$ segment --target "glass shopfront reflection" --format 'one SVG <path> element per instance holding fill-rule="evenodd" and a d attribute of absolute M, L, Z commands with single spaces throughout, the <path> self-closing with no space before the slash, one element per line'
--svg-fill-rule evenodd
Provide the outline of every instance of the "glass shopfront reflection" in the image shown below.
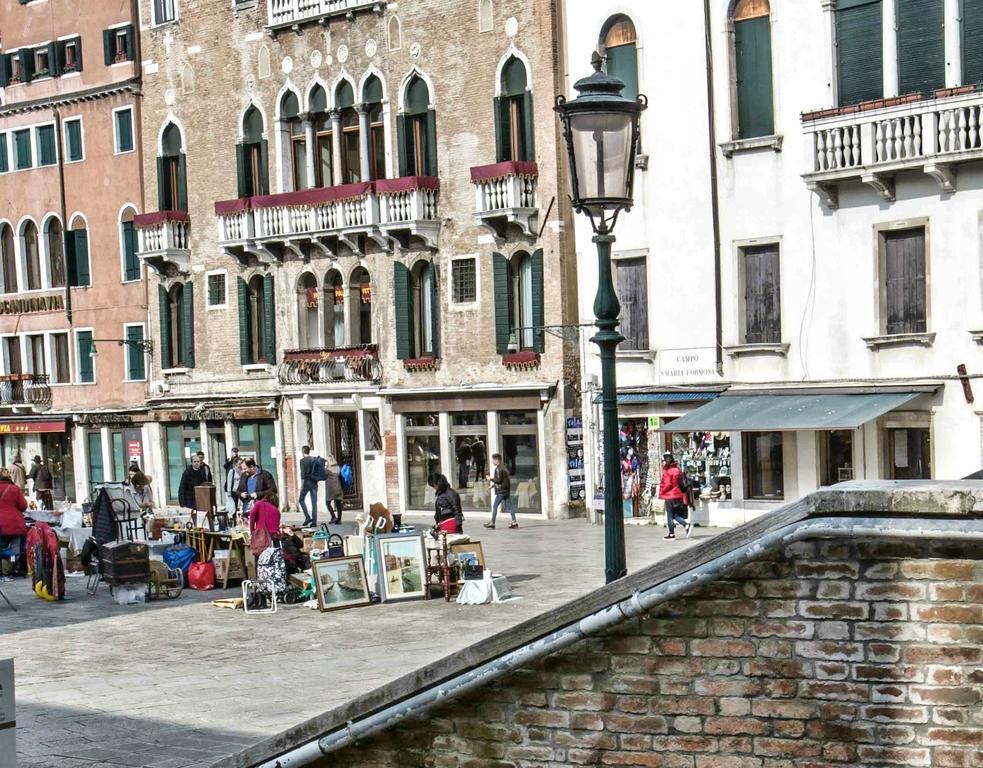
<path fill-rule="evenodd" d="M 503 461 L 511 476 L 512 500 L 517 512 L 538 514 L 542 512 L 539 455 L 539 441 L 537 417 L 536 412 L 501 412 L 500 417 L 500 430 Z"/>
<path fill-rule="evenodd" d="M 491 498 L 487 479 L 489 472 L 489 459 L 487 445 L 487 414 L 483 412 L 466 412 L 451 414 L 451 439 L 454 455 L 455 476 L 449 480 L 457 490 L 464 510 L 482 510 L 486 511 L 490 508 Z"/>
<path fill-rule="evenodd" d="M 434 492 L 426 482 L 430 474 L 440 472 L 441 463 L 440 452 L 439 418 L 437 413 L 422 413 L 418 414 L 406 414 L 404 418 L 405 434 L 405 450 L 407 493 L 407 504 L 409 509 L 433 509 Z"/>

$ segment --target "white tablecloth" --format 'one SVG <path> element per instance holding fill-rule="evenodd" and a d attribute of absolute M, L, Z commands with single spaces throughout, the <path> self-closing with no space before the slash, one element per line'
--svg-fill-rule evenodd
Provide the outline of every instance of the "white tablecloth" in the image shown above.
<path fill-rule="evenodd" d="M 506 577 L 502 575 L 494 575 L 486 569 L 483 580 L 468 580 L 464 581 L 457 597 L 456 603 L 466 605 L 477 605 L 503 601 L 512 598 L 511 588 Z"/>

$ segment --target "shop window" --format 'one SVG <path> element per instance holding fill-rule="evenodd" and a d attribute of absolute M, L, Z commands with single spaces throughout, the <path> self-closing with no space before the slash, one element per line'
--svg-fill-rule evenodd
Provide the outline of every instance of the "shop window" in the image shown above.
<path fill-rule="evenodd" d="M 369 149 L 370 155 L 369 162 L 370 176 L 372 180 L 386 178 L 386 146 L 383 101 L 383 91 L 381 81 L 374 75 L 369 77 L 363 88 L 362 102 L 368 113 L 369 133 Z"/>
<path fill-rule="evenodd" d="M 496 253 L 493 257 L 495 300 L 496 345 L 498 354 L 519 350 L 545 351 L 544 333 L 541 329 L 545 323 L 543 268 L 543 252 L 540 248 L 531 255 L 521 250 L 510 259 Z"/>
<path fill-rule="evenodd" d="M 622 81 L 626 85 L 621 94 L 626 98 L 633 100 L 637 98 L 639 91 L 636 30 L 633 23 L 627 16 L 620 14 L 610 18 L 604 26 L 604 31 L 601 38 L 601 46 L 606 65 L 606 73 Z"/>
<path fill-rule="evenodd" d="M 176 20 L 176 4 L 177 0 L 152 0 L 153 4 L 153 25 L 159 25 Z"/>
<path fill-rule="evenodd" d="M 69 348 L 69 338 L 67 333 L 57 333 L 51 335 L 51 383 L 56 384 L 66 384 L 71 382 L 71 378 Z"/>
<path fill-rule="evenodd" d="M 747 499 L 778 500 L 784 499 L 783 452 L 782 432 L 743 432 L 745 495 Z"/>
<path fill-rule="evenodd" d="M 427 481 L 432 474 L 441 471 L 441 446 L 439 432 L 439 419 L 437 413 L 422 413 L 404 415 L 404 452 L 407 470 L 406 475 L 406 493 L 407 509 L 433 509 L 434 492 Z"/>
<path fill-rule="evenodd" d="M 449 480 L 458 490 L 464 510 L 479 511 L 487 511 L 489 500 L 487 477 L 489 473 L 487 414 L 483 412 L 465 412 L 451 414 L 451 441 L 454 452 L 455 476 Z"/>
<path fill-rule="evenodd" d="M 454 259 L 451 263 L 452 302 L 456 304 L 469 304 L 477 301 L 477 275 L 476 258 L 472 257 Z"/>
<path fill-rule="evenodd" d="M 84 219 L 77 215 L 72 221 L 66 240 L 67 249 L 66 256 L 67 277 L 70 285 L 74 287 L 85 287 L 91 285 L 91 276 L 88 239 L 88 233 Z"/>
<path fill-rule="evenodd" d="M 737 107 L 737 138 L 749 138 L 774 134 L 771 34 L 770 6 L 768 0 L 739 0 L 735 7 L 732 19 L 734 32 L 734 52 Z"/>
<path fill-rule="evenodd" d="M 404 96 L 404 112 L 397 116 L 397 141 L 399 152 L 399 176 L 437 176 L 436 118 L 434 109 L 430 107 L 431 100 L 428 86 L 421 77 L 414 75 L 407 84 Z"/>
<path fill-rule="evenodd" d="M 275 476 L 277 472 L 274 457 L 276 453 L 276 443 L 274 425 L 273 421 L 255 421 L 253 422 L 240 422 L 237 426 L 237 445 L 240 450 L 240 456 L 247 458 L 252 457 L 260 467 L 268 470 Z"/>
<path fill-rule="evenodd" d="M 114 124 L 115 154 L 121 154 L 134 151 L 133 119 L 133 107 L 120 108 L 114 111 Z"/>
<path fill-rule="evenodd" d="M 15 170 L 23 170 L 33 168 L 33 155 L 31 141 L 31 133 L 30 129 L 13 130 L 13 146 L 14 166 Z"/>
<path fill-rule="evenodd" d="M 83 133 L 82 130 L 82 117 L 69 119 L 64 121 L 64 136 L 66 151 L 66 162 L 78 162 L 84 159 Z"/>
<path fill-rule="evenodd" d="M 160 354 L 161 366 L 165 369 L 182 368 L 193 368 L 195 364 L 194 347 L 194 314 L 193 283 L 189 281 L 185 283 L 176 283 L 168 289 L 162 285 L 158 286 L 160 328 Z"/>
<path fill-rule="evenodd" d="M 24 269 L 27 290 L 40 290 L 42 286 L 42 279 L 37 228 L 33 221 L 28 220 L 24 224 L 22 230 Z"/>
<path fill-rule="evenodd" d="M 881 293 L 883 312 L 882 332 L 888 334 L 926 333 L 927 327 L 926 257 L 924 228 L 886 232 L 881 233 L 882 270 Z"/>
<path fill-rule="evenodd" d="M 45 224 L 45 237 L 47 262 L 50 288 L 64 288 L 66 281 L 66 270 L 64 250 L 64 236 L 61 224 L 53 215 Z"/>
<path fill-rule="evenodd" d="M 351 343 L 357 345 L 364 345 L 373 343 L 372 323 L 372 288 L 369 273 L 363 267 L 357 267 L 351 274 L 350 282 L 352 337 Z"/>
<path fill-rule="evenodd" d="M 126 376 L 126 381 L 146 381 L 146 353 L 142 346 L 144 341 L 144 326 L 140 324 L 124 325 L 124 337 L 127 343 L 125 344 Z"/>
<path fill-rule="evenodd" d="M 95 382 L 95 363 L 92 353 L 93 351 L 92 332 L 88 330 L 80 330 L 76 332 L 76 348 L 78 372 L 78 381 L 83 384 Z"/>
<path fill-rule="evenodd" d="M 54 125 L 39 126 L 36 130 L 37 156 L 37 163 L 39 167 L 50 166 L 57 164 L 56 135 Z"/>
<path fill-rule="evenodd" d="M 276 361 L 274 288 L 273 276 L 269 274 L 253 276 L 249 281 L 239 278 L 239 320 L 241 365 L 263 364 L 274 365 Z"/>
<path fill-rule="evenodd" d="M 330 270 L 325 277 L 324 285 L 325 311 L 324 315 L 325 331 L 325 347 L 330 348 L 337 348 L 345 346 L 345 324 L 344 301 L 345 296 L 343 281 L 340 273 L 335 270 Z"/>
<path fill-rule="evenodd" d="M 0 275 L 2 275 L 4 293 L 16 293 L 18 289 L 18 282 L 13 230 L 9 224 L 0 224 Z"/>
<path fill-rule="evenodd" d="M 744 284 L 743 344 L 780 344 L 782 339 L 781 318 L 780 263 L 778 243 L 769 245 L 741 248 Z"/>
<path fill-rule="evenodd" d="M 242 125 L 242 141 L 236 145 L 237 165 L 238 194 L 240 198 L 269 194 L 268 171 L 268 154 L 267 143 L 263 136 L 265 130 L 262 115 L 258 108 L 251 106 L 244 115 Z"/>
<path fill-rule="evenodd" d="M 351 85 L 348 81 L 344 80 L 338 85 L 335 95 L 335 108 L 340 111 L 341 141 L 341 183 L 355 183 L 361 181 L 360 162 L 360 135 L 359 116 L 354 107 L 354 92 Z"/>
<path fill-rule="evenodd" d="M 397 356 L 401 360 L 439 356 L 439 336 L 438 332 L 439 310 L 439 300 L 434 266 L 430 261 L 421 260 L 411 270 L 401 263 L 394 262 L 394 280 Z"/>
<path fill-rule="evenodd" d="M 227 307 L 227 272 L 223 271 L 218 271 L 207 273 L 207 307 L 210 309 L 221 309 Z"/>
<path fill-rule="evenodd" d="M 963 69 L 963 84 L 977 84 L 983 82 L 983 0 L 962 0 L 961 29 L 962 38 L 961 45 Z"/>
<path fill-rule="evenodd" d="M 621 349 L 647 351 L 649 347 L 647 304 L 647 260 L 643 258 L 615 259 L 614 266 L 617 295 L 621 305 L 619 332 L 626 338 L 621 345 Z"/>
<path fill-rule="evenodd" d="M 931 96 L 936 89 L 945 88 L 944 0 L 908 0 L 897 4 L 897 40 L 899 87 L 899 94 L 919 93 L 926 97 Z"/>
<path fill-rule="evenodd" d="M 914 428 L 892 428 L 887 430 L 888 458 L 890 479 L 904 480 L 919 479 L 932 479 L 930 430 L 927 426 Z"/>
<path fill-rule="evenodd" d="M 165 426 L 165 444 L 167 468 L 167 481 L 168 503 L 173 504 L 178 503 L 178 498 L 181 478 L 186 468 L 190 463 L 191 456 L 201 450 L 200 431 L 197 422 L 193 427 L 175 426 Z"/>
<path fill-rule="evenodd" d="M 86 440 L 89 480 L 90 488 L 96 485 L 106 482 L 105 470 L 102 449 L 102 439 L 100 431 L 91 431 L 86 433 Z"/>
<path fill-rule="evenodd" d="M 835 11 L 838 102 L 840 107 L 883 97 L 883 43 L 882 0 L 839 0 Z"/>
<path fill-rule="evenodd" d="M 295 93 L 288 91 L 283 96 L 280 103 L 280 120 L 288 144 L 292 186 L 293 190 L 301 190 L 309 187 L 307 172 L 307 144 L 305 126 L 300 117 L 300 110 L 299 99 Z"/>
<path fill-rule="evenodd" d="M 513 56 L 506 61 L 501 74 L 500 95 L 496 97 L 494 105 L 496 120 L 496 152 L 498 161 L 534 161 L 534 136 L 532 94 L 528 89 L 526 66 L 517 58 Z"/>
<path fill-rule="evenodd" d="M 158 200 L 159 210 L 187 211 L 186 159 L 183 149 L 183 139 L 177 125 L 169 124 L 162 133 L 161 154 L 157 159 Z"/>
<path fill-rule="evenodd" d="M 380 415 L 379 411 L 375 410 L 363 411 L 364 417 L 365 451 L 369 452 L 381 452 L 383 449 L 383 441 L 381 428 Z"/>
<path fill-rule="evenodd" d="M 510 474 L 512 487 L 511 498 L 517 512 L 541 514 L 541 491 L 542 485 L 540 474 L 538 421 L 536 412 L 503 412 L 499 414 L 500 428 L 500 443 L 504 463 Z"/>
<path fill-rule="evenodd" d="M 141 276 L 141 265 L 138 253 L 138 235 L 133 221 L 135 213 L 134 208 L 128 207 L 121 213 L 120 233 L 123 255 L 123 280 L 126 282 L 139 280 Z"/>
<path fill-rule="evenodd" d="M 315 349 L 321 346 L 319 327 L 319 318 L 320 292 L 317 279 L 313 274 L 306 272 L 300 276 L 297 286 L 297 298 L 299 341 L 302 349 Z"/>
<path fill-rule="evenodd" d="M 819 431 L 821 483 L 824 487 L 855 479 L 854 452 L 854 432 L 850 430 Z"/>

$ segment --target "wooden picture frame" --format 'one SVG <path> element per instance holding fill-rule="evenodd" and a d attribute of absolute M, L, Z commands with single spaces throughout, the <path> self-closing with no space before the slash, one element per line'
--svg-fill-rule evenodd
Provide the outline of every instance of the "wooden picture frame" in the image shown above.
<path fill-rule="evenodd" d="M 472 542 L 464 542 L 452 544 L 449 547 L 450 554 L 456 555 L 458 559 L 463 561 L 462 555 L 473 553 L 477 556 L 478 562 L 483 568 L 486 567 L 485 559 L 482 546 L 480 541 L 474 541 Z"/>
<path fill-rule="evenodd" d="M 426 598 L 428 593 L 427 578 L 427 556 L 422 533 L 417 532 L 402 534 L 384 534 L 375 536 L 376 560 L 378 571 L 378 594 L 382 602 Z"/>
<path fill-rule="evenodd" d="M 327 558 L 313 561 L 311 565 L 319 611 L 324 612 L 368 605 L 371 601 L 363 559 L 359 556 L 348 556 L 337 558 Z"/>

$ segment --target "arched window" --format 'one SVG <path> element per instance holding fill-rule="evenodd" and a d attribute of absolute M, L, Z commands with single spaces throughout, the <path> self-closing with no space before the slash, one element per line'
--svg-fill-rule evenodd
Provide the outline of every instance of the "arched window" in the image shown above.
<path fill-rule="evenodd" d="M 627 16 L 619 14 L 609 18 L 604 27 L 601 41 L 602 53 L 605 60 L 607 73 L 625 83 L 623 96 L 630 99 L 636 99 L 639 92 L 637 54 L 637 38 L 634 24 Z"/>
<path fill-rule="evenodd" d="M 24 269 L 27 290 L 38 290 L 42 289 L 41 264 L 40 260 L 37 228 L 33 221 L 28 220 L 23 226 L 22 233 Z"/>
<path fill-rule="evenodd" d="M 354 107 L 354 93 L 351 85 L 347 80 L 343 80 L 337 87 L 335 95 L 335 108 L 340 111 L 341 135 L 341 183 L 355 183 L 361 181 L 360 157 L 359 116 Z"/>
<path fill-rule="evenodd" d="M 243 365 L 263 364 L 274 365 L 276 356 L 274 286 L 272 274 L 253 276 L 248 282 L 240 277 L 238 281 L 240 348 L 241 361 Z"/>
<path fill-rule="evenodd" d="M 345 315 L 344 310 L 345 294 L 341 274 L 332 269 L 325 277 L 324 284 L 325 306 L 325 346 L 329 348 L 337 348 L 345 346 Z"/>
<path fill-rule="evenodd" d="M 138 254 L 138 238 L 134 223 L 135 210 L 131 207 L 127 207 L 122 213 L 120 219 L 120 231 L 123 259 L 123 281 L 130 281 L 140 280 L 141 275 L 141 266 Z"/>
<path fill-rule="evenodd" d="M 67 273 L 69 284 L 73 286 L 91 286 L 91 277 L 87 225 L 82 215 L 75 215 L 70 221 L 66 240 L 67 248 L 66 258 L 67 266 Z"/>
<path fill-rule="evenodd" d="M 309 272 L 303 274 L 299 280 L 297 290 L 299 341 L 302 349 L 315 349 L 320 347 L 319 318 L 320 291 L 316 277 Z"/>
<path fill-rule="evenodd" d="M 193 282 L 175 283 L 169 289 L 162 285 L 158 285 L 160 328 L 160 356 L 161 366 L 165 369 L 194 368 L 193 295 Z"/>
<path fill-rule="evenodd" d="M 389 51 L 401 50 L 401 24 L 399 18 L 396 16 L 392 16 L 388 23 L 388 35 Z"/>
<path fill-rule="evenodd" d="M 288 143 L 293 186 L 293 190 L 301 190 L 309 187 L 307 168 L 307 144 L 305 128 L 300 116 L 300 107 L 297 95 L 290 90 L 283 95 L 280 104 L 280 120 L 285 132 Z"/>
<path fill-rule="evenodd" d="M 236 146 L 237 160 L 238 194 L 239 198 L 269 194 L 268 174 L 267 143 L 264 137 L 264 122 L 261 112 L 254 106 L 250 106 L 244 114 L 242 128 L 242 141 Z"/>
<path fill-rule="evenodd" d="M 493 263 L 495 294 L 495 314 L 496 346 L 500 355 L 509 351 L 525 350 L 541 352 L 545 351 L 543 331 L 536 331 L 545 324 L 544 304 L 543 251 L 539 249 L 532 254 L 522 251 L 516 252 L 510 259 L 499 253 L 493 254 Z"/>
<path fill-rule="evenodd" d="M 13 229 L 7 224 L 2 224 L 0 228 L 0 262 L 0 272 L 3 277 L 3 293 L 16 293 L 18 289 L 18 284 Z"/>
<path fill-rule="evenodd" d="M 372 293 L 369 273 L 363 267 L 358 267 L 353 272 L 350 279 L 350 294 L 351 298 L 350 309 L 351 313 L 352 337 L 351 341 L 353 345 L 373 343 L 372 324 Z"/>
<path fill-rule="evenodd" d="M 532 161 L 534 157 L 534 143 L 532 95 L 527 88 L 527 74 L 525 66 L 521 60 L 513 56 L 506 61 L 502 70 L 500 86 L 500 95 L 495 100 L 496 128 L 496 148 L 499 162 L 506 161 Z"/>
<path fill-rule="evenodd" d="M 492 31 L 494 26 L 493 19 L 493 5 L 492 0 L 479 0 L 478 16 L 479 18 L 479 32 L 487 32 Z"/>
<path fill-rule="evenodd" d="M 57 288 L 64 287 L 66 279 L 65 262 L 63 243 L 63 229 L 58 219 L 52 216 L 45 222 L 45 246 L 50 288 Z"/>
<path fill-rule="evenodd" d="M 157 160 L 158 166 L 158 198 L 159 210 L 186 211 L 188 206 L 187 201 L 186 165 L 182 136 L 179 128 L 171 122 L 163 131 L 161 142 L 161 153 Z"/>
<path fill-rule="evenodd" d="M 314 186 L 321 187 L 328 187 L 334 185 L 333 170 L 333 127 L 331 118 L 328 112 L 326 91 L 319 85 L 315 85 L 309 94 L 309 109 L 315 124 L 315 133 Z"/>
<path fill-rule="evenodd" d="M 402 360 L 426 357 L 440 357 L 439 332 L 439 304 L 435 266 L 429 261 L 421 260 L 411 270 L 399 262 L 394 262 L 394 287 L 397 357 Z"/>
<path fill-rule="evenodd" d="M 368 78 L 364 85 L 362 95 L 362 102 L 368 114 L 369 132 L 369 168 L 371 180 L 382 179 L 386 177 L 386 149 L 383 103 L 383 89 L 380 79 L 373 75 Z"/>
<path fill-rule="evenodd" d="M 406 85 L 403 114 L 397 117 L 397 139 L 399 146 L 400 176 L 437 176 L 436 130 L 435 110 L 430 107 L 431 98 L 427 84 L 421 77 L 414 75 Z"/>
<path fill-rule="evenodd" d="M 735 72 L 737 105 L 737 138 L 747 138 L 772 135 L 774 131 L 770 5 L 768 0 L 739 0 L 734 7 L 733 15 Z"/>

